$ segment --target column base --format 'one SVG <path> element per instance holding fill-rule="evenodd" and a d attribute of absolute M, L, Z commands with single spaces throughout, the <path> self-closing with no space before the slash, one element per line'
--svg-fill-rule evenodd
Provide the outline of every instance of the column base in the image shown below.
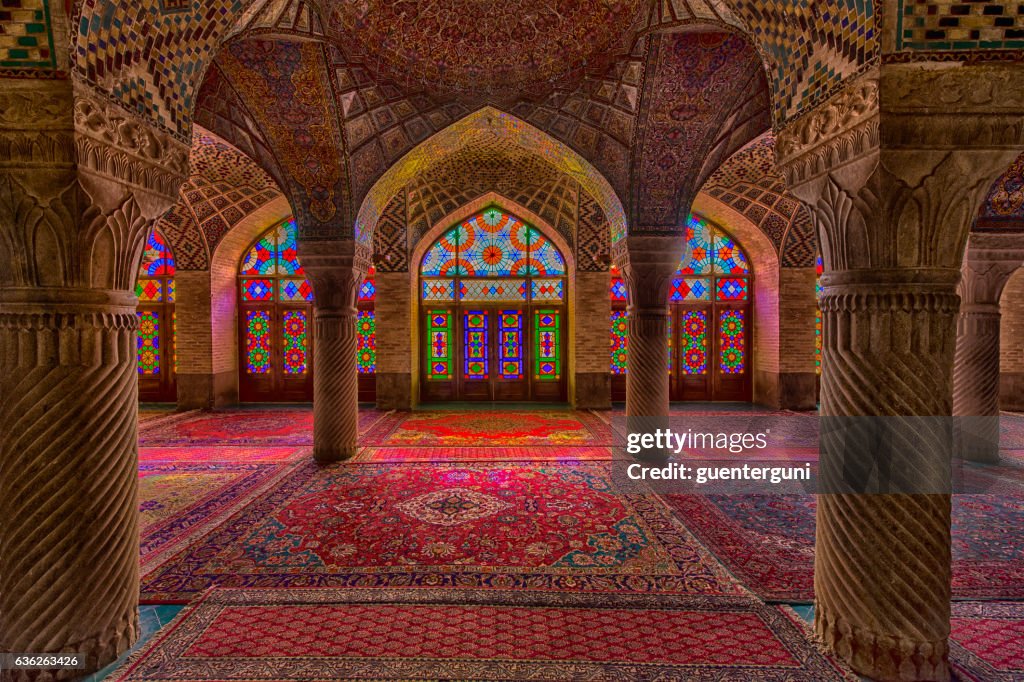
<path fill-rule="evenodd" d="M 314 460 L 319 463 L 329 463 L 345 461 L 355 456 L 359 450 L 358 446 L 336 448 L 328 447 L 320 447 L 314 446 L 313 455 Z"/>
<path fill-rule="evenodd" d="M 876 633 L 856 626 L 846 621 L 836 614 L 829 613 L 824 604 L 815 600 L 815 631 L 821 641 L 847 663 L 856 672 L 873 680 L 900 682 L 922 681 L 933 682 L 948 682 L 951 678 L 948 660 L 949 651 L 948 640 L 921 642 Z"/>

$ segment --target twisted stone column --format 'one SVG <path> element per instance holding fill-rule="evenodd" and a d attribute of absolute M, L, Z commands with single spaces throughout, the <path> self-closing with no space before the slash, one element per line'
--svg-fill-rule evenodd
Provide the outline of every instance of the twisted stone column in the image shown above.
<path fill-rule="evenodd" d="M 321 463 L 348 459 L 356 454 L 358 435 L 358 377 L 356 363 L 357 342 L 356 331 L 356 308 L 347 306 L 326 308 L 316 304 L 314 313 L 314 458 Z"/>
<path fill-rule="evenodd" d="M 655 417 L 668 415 L 669 398 L 668 349 L 667 345 L 669 318 L 667 306 L 663 305 L 643 308 L 630 307 L 628 321 L 628 336 L 629 350 L 627 384 L 627 415 L 635 417 Z"/>
<path fill-rule="evenodd" d="M 776 157 L 791 189 L 809 207 L 818 231 L 824 264 L 821 454 L 815 566 L 816 630 L 823 641 L 859 673 L 877 680 L 948 680 L 950 573 L 950 462 L 953 449 L 952 374 L 958 304 L 956 285 L 970 224 L 991 184 L 1020 152 L 1024 99 L 1016 93 L 1003 95 L 998 84 L 1021 77 L 1020 68 L 886 64 L 859 77 L 776 135 Z"/>
<path fill-rule="evenodd" d="M 318 462 L 332 462 L 348 459 L 356 454 L 358 435 L 358 385 L 356 319 L 356 297 L 358 289 L 369 267 L 369 256 L 366 247 L 351 240 L 304 240 L 300 221 L 299 254 L 314 289 L 313 351 L 314 457 Z"/>
<path fill-rule="evenodd" d="M 127 292 L 62 289 L 13 289 L 0 292 L 0 481 L 0 651 L 30 653 L 78 653 L 84 657 L 89 672 L 109 663 L 139 637 L 138 618 L 137 386 L 135 297 Z M 33 679 L 50 675 L 52 671 L 12 672 L 13 679 Z M 59 673 L 57 680 L 82 674 L 82 670 Z"/>
<path fill-rule="evenodd" d="M 956 271 L 932 271 L 931 282 L 921 284 L 921 272 L 845 272 L 823 277 L 826 287 L 822 302 L 824 332 L 822 392 L 821 491 L 818 500 L 815 564 L 816 630 L 821 639 L 855 669 L 882 680 L 948 680 L 948 648 L 951 563 L 949 473 L 952 444 L 949 420 L 911 416 L 949 414 L 951 373 L 958 299 L 955 293 Z"/>
<path fill-rule="evenodd" d="M 1000 316 L 998 305 L 986 304 L 965 304 L 961 311 L 957 326 L 957 340 L 954 370 L 953 414 L 964 419 L 958 419 L 960 437 L 958 454 L 966 460 L 994 463 L 999 461 L 999 422 Z"/>

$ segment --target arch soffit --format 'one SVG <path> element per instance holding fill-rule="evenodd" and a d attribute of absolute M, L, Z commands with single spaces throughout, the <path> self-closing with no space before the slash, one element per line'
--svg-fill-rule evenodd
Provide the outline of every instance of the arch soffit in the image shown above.
<path fill-rule="evenodd" d="M 287 198 L 279 197 L 254 212 L 249 214 L 232 228 L 218 243 L 210 259 L 211 273 L 230 272 L 232 279 L 236 275 L 241 258 L 268 229 L 292 217 L 293 212 Z"/>
<path fill-rule="evenodd" d="M 626 235 L 625 213 L 621 202 L 611 185 L 593 165 L 572 149 L 540 130 L 514 116 L 490 106 L 485 106 L 426 139 L 394 163 L 373 185 L 360 206 L 355 225 L 357 241 L 370 245 L 376 225 L 388 202 L 419 174 L 427 171 L 435 164 L 455 151 L 474 146 L 485 148 L 513 144 L 535 153 L 578 182 L 583 190 L 592 196 L 602 208 L 611 228 L 612 241 L 616 241 Z M 538 221 L 538 227 L 546 221 Z"/>

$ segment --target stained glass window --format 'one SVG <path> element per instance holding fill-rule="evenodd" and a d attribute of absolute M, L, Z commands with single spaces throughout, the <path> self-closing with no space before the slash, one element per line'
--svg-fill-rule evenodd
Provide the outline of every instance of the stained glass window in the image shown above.
<path fill-rule="evenodd" d="M 556 309 L 534 311 L 534 333 L 535 379 L 543 381 L 555 381 L 561 378 L 561 312 Z"/>
<path fill-rule="evenodd" d="M 691 310 L 683 312 L 680 323 L 681 331 L 680 337 L 681 349 L 681 372 L 686 375 L 701 375 L 707 373 L 707 313 L 702 310 Z"/>
<path fill-rule="evenodd" d="M 463 316 L 463 343 L 464 375 L 467 380 L 483 380 L 488 378 L 488 310 L 471 310 L 465 312 Z"/>
<path fill-rule="evenodd" d="M 288 310 L 283 313 L 282 319 L 284 366 L 285 374 L 305 374 L 307 370 L 308 325 L 306 311 L 298 310 Z"/>
<path fill-rule="evenodd" d="M 745 352 L 746 348 L 745 335 L 744 312 L 739 310 L 722 310 L 719 315 L 720 357 L 720 367 L 723 373 L 730 374 L 742 374 L 745 369 Z"/>
<path fill-rule="evenodd" d="M 173 361 L 175 354 L 175 327 L 172 323 L 174 312 L 176 263 L 165 239 L 158 229 L 154 229 L 148 236 L 145 243 L 135 288 L 138 304 L 139 329 L 137 342 L 138 356 L 138 370 L 140 377 L 140 397 L 147 400 L 173 400 L 175 396 L 172 381 L 174 372 Z M 171 367 L 165 363 L 170 360 Z"/>
<path fill-rule="evenodd" d="M 271 366 L 271 316 L 269 311 L 263 310 L 249 310 L 246 314 L 246 369 L 249 374 L 265 374 L 270 372 Z"/>
<path fill-rule="evenodd" d="M 624 281 L 621 277 L 613 275 L 611 279 L 610 294 L 611 301 L 622 302 L 627 302 L 627 293 Z"/>
<path fill-rule="evenodd" d="M 357 365 L 359 374 L 374 374 L 376 369 L 376 323 L 374 311 L 359 311 L 357 318 Z"/>
<path fill-rule="evenodd" d="M 137 312 L 139 327 L 137 341 L 139 374 L 146 375 L 156 375 L 160 373 L 160 313 L 156 311 L 146 310 Z"/>
<path fill-rule="evenodd" d="M 627 372 L 628 346 L 628 320 L 626 311 L 616 310 L 611 313 L 611 372 L 616 375 L 623 375 Z"/>
<path fill-rule="evenodd" d="M 519 380 L 523 378 L 523 321 L 522 310 L 502 310 L 499 314 L 499 333 L 500 337 L 499 356 L 500 365 L 498 374 L 501 379 L 512 380 Z"/>
<path fill-rule="evenodd" d="M 375 276 L 376 272 L 374 267 L 370 266 L 369 270 L 358 292 L 358 300 L 362 302 L 369 302 L 375 300 L 376 294 Z"/>
<path fill-rule="evenodd" d="M 427 314 L 428 360 L 427 378 L 433 380 L 449 380 L 453 378 L 452 355 L 452 334 L 453 328 L 451 311 L 445 310 L 430 310 Z"/>
<path fill-rule="evenodd" d="M 670 302 L 706 301 L 710 299 L 713 291 L 717 300 L 726 301 L 748 300 L 748 288 L 749 264 L 743 251 L 733 239 L 722 231 L 696 216 L 691 216 L 685 232 L 686 246 L 679 268 L 671 282 Z"/>

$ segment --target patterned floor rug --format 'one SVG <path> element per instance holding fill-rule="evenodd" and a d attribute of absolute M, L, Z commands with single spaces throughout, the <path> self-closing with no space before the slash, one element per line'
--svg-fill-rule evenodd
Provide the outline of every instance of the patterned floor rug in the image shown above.
<path fill-rule="evenodd" d="M 553 411 L 475 410 L 466 411 L 395 412 L 382 419 L 359 440 L 361 444 L 373 446 L 465 446 L 488 447 L 607 446 L 613 445 L 613 434 L 608 424 L 589 411 Z"/>
<path fill-rule="evenodd" d="M 355 462 L 494 462 L 502 461 L 521 462 L 554 461 L 559 462 L 600 461 L 612 460 L 614 455 L 612 448 L 599 446 L 533 446 L 527 447 L 366 447 L 350 461 Z"/>
<path fill-rule="evenodd" d="M 808 601 L 813 599 L 813 581 L 815 514 L 815 497 L 808 495 L 668 495 L 666 500 L 682 521 L 729 569 L 743 584 L 763 598 L 774 601 Z M 953 596 L 959 599 L 1007 599 L 1024 598 L 1024 495 L 985 494 L 981 495 L 956 495 L 953 499 Z"/>
<path fill-rule="evenodd" d="M 196 543 L 156 560 L 143 554 L 142 594 L 144 601 L 184 602 L 210 587 L 407 587 L 514 588 L 534 590 L 659 593 L 738 594 L 743 590 L 683 527 L 656 496 L 616 493 L 608 463 L 552 464 L 369 464 L 322 467 L 307 461 L 294 466 L 287 477 Z"/>
<path fill-rule="evenodd" d="M 985 682 L 1010 682 L 1024 679 L 1024 602 L 962 602 L 952 604 L 951 637 L 951 659 L 954 671 L 959 680 Z"/>
<path fill-rule="evenodd" d="M 311 457 L 311 447 L 290 445 L 280 446 L 143 446 L 139 448 L 139 464 L 185 462 L 192 463 L 283 463 L 298 461 L 304 457 Z"/>
<path fill-rule="evenodd" d="M 195 463 L 141 463 L 139 472 L 140 526 L 142 571 L 174 552 L 196 542 L 225 519 L 282 479 L 290 471 L 291 466 L 248 463 L 219 463 L 215 466 Z"/>
<path fill-rule="evenodd" d="M 109 679 L 138 682 L 149 680 L 264 680 L 405 679 L 543 680 L 680 679 L 821 682 L 857 679 L 821 653 L 808 640 L 802 628 L 785 614 L 749 597 L 702 597 L 671 595 L 589 595 L 467 590 L 358 589 L 217 589 L 207 592 L 139 651 Z"/>
<path fill-rule="evenodd" d="M 166 423 L 161 421 L 148 428 L 144 422 L 140 427 L 140 444 L 148 446 L 201 445 L 313 445 L 313 412 L 311 406 L 247 408 L 194 412 L 188 418 Z M 360 431 L 364 432 L 388 413 L 372 409 L 359 411 Z"/>

